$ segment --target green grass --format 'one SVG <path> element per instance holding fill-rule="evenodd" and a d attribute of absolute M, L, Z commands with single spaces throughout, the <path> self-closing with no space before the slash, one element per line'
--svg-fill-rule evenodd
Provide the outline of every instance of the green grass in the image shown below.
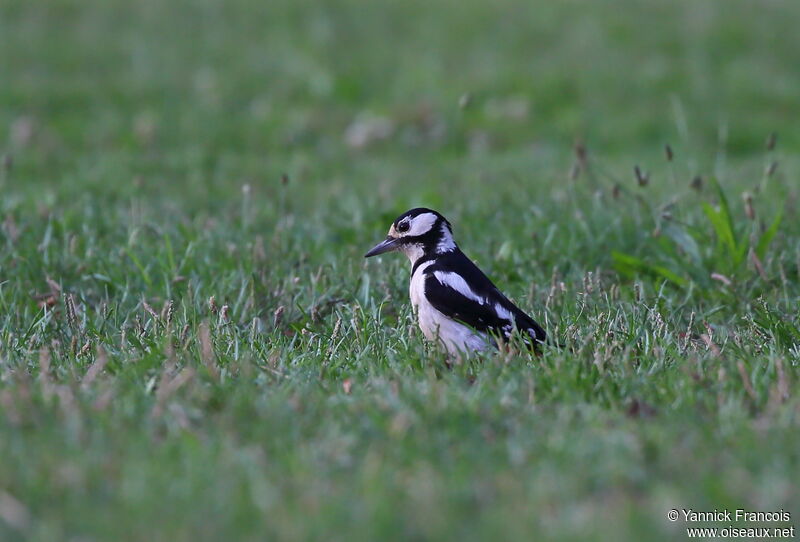
<path fill-rule="evenodd" d="M 798 217 L 800 45 L 797 2 L 621 2 L 612 7 L 592 2 L 277 2 L 8 0 L 0 6 L 0 274 L 0 540 L 101 540 L 684 539 L 686 523 L 666 520 L 670 508 L 787 510 L 800 519 L 800 403 L 798 399 L 800 252 Z M 459 243 L 509 295 L 570 347 L 541 354 L 491 354 L 448 369 L 444 354 L 421 339 L 407 302 L 408 263 L 399 255 L 362 259 L 397 214 L 417 204 L 437 208 L 452 221 Z"/>

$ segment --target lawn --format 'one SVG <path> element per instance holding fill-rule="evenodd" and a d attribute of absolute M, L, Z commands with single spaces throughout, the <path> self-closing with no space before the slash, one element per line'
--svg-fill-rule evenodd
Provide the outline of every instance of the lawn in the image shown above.
<path fill-rule="evenodd" d="M 789 511 L 792 526 L 800 519 L 800 315 L 800 228 L 798 203 L 800 171 L 800 2 L 674 1 L 391 1 L 3 0 L 0 11 L 0 540 L 68 541 L 145 540 L 685 540 L 691 523 L 667 519 L 670 509 Z M 422 340 L 408 301 L 409 262 L 396 253 L 364 261 L 363 253 L 384 237 L 393 218 L 414 205 L 436 208 L 451 220 L 459 246 L 566 348 L 486 354 L 450 368 L 444 352 Z"/>

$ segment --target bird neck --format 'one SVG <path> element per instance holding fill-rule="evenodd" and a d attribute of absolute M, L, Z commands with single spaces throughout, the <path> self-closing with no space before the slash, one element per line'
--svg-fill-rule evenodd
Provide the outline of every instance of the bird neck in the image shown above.
<path fill-rule="evenodd" d="M 432 246 L 428 246 L 420 244 L 407 247 L 404 251 L 412 266 L 412 276 L 419 266 L 424 263 L 432 261 L 439 257 L 459 250 L 458 246 L 453 243 L 440 246 L 437 244 Z"/>

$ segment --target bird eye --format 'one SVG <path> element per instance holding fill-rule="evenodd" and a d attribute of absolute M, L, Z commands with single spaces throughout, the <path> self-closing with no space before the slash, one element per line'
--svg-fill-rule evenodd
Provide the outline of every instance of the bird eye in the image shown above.
<path fill-rule="evenodd" d="M 408 231 L 409 230 L 409 226 L 408 222 L 401 222 L 396 226 L 396 230 L 399 232 L 403 233 Z"/>

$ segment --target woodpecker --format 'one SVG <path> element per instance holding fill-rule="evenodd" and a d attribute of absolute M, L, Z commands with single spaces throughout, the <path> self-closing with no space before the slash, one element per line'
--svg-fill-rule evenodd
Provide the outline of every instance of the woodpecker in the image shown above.
<path fill-rule="evenodd" d="M 392 251 L 402 251 L 409 259 L 411 264 L 410 297 L 422 333 L 428 340 L 441 342 L 449 354 L 459 357 L 464 353 L 482 351 L 496 345 L 496 338 L 508 340 L 515 328 L 519 331 L 530 347 L 534 348 L 546 340 L 546 333 L 540 325 L 508 299 L 474 263 L 460 250 L 454 239 L 450 222 L 438 212 L 425 208 L 416 208 L 403 213 L 393 222 L 385 239 L 365 254 L 366 258 Z"/>

